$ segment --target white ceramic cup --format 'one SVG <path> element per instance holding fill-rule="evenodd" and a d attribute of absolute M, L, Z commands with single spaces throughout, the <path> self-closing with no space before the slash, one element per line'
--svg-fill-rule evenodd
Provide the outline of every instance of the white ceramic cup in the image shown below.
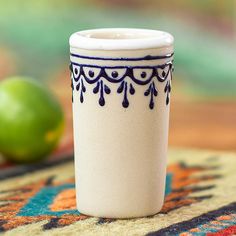
<path fill-rule="evenodd" d="M 114 29 L 103 29 L 87 30 L 74 33 L 70 38 L 70 53 L 73 96 L 73 114 L 74 136 L 76 190 L 77 208 L 81 213 L 98 217 L 123 218 L 138 217 L 152 215 L 160 211 L 164 200 L 169 118 L 169 99 L 170 95 L 173 53 L 173 37 L 168 33 L 154 30 L 140 29 L 112 28 Z"/>

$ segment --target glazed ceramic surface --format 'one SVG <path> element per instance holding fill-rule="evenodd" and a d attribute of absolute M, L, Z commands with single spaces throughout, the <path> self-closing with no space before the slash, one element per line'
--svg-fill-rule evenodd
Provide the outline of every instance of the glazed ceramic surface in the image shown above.
<path fill-rule="evenodd" d="M 154 30 L 132 29 L 101 29 L 97 30 L 88 30 L 75 33 L 70 37 L 70 47 L 71 73 L 73 96 L 73 113 L 75 160 L 76 192 L 78 210 L 82 213 L 94 216 L 116 218 L 138 217 L 156 214 L 161 208 L 164 200 L 169 114 L 170 95 L 171 89 L 173 50 L 173 37 L 168 33 Z"/>

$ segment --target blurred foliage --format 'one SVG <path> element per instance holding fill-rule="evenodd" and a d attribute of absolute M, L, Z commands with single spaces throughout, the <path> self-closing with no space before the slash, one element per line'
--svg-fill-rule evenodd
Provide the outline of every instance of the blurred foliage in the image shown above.
<path fill-rule="evenodd" d="M 236 69 L 235 65 L 236 45 L 233 39 L 234 19 L 234 1 L 208 0 L 186 0 L 164 1 L 119 0 L 85 1 L 68 0 L 59 1 L 53 0 L 49 1 L 45 0 L 38 1 L 22 0 L 7 1 L 2 0 L 0 4 L 0 25 L 1 31 L 0 46 L 13 55 L 17 73 L 48 79 L 56 72 L 65 69 L 69 63 L 69 50 L 68 39 L 70 34 L 81 29 L 107 27 L 128 27 L 151 28 L 163 30 L 173 33 L 175 40 L 175 72 L 186 87 L 186 91 L 190 91 L 204 97 L 236 96 L 235 92 L 236 82 Z"/>

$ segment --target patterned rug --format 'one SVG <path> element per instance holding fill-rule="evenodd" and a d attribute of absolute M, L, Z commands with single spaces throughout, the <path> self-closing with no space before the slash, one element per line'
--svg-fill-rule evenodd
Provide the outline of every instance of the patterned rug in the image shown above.
<path fill-rule="evenodd" d="M 147 235 L 152 236 L 179 235 L 183 236 L 198 235 L 236 235 L 236 154 L 203 151 L 183 150 L 170 150 L 169 155 L 168 174 L 167 174 L 165 203 L 160 213 L 150 217 L 126 220 L 119 220 L 89 217 L 81 214 L 76 210 L 75 201 L 73 157 L 62 158 L 44 163 L 30 166 L 9 166 L 0 162 L 0 232 L 6 235 L 57 235 Z"/>

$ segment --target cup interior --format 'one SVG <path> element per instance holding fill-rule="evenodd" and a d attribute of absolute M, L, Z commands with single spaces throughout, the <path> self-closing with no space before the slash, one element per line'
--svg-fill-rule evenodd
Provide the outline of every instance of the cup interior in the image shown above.
<path fill-rule="evenodd" d="M 114 30 L 109 30 L 103 29 L 105 30 L 93 31 L 88 31 L 84 33 L 83 34 L 84 37 L 96 39 L 109 39 L 118 40 L 137 39 L 141 39 L 157 37 L 159 36 L 159 37 L 163 36 L 164 32 L 160 32 L 149 30 L 118 30 L 120 29 Z"/>
<path fill-rule="evenodd" d="M 171 52 L 173 51 L 172 46 L 174 41 L 173 36 L 166 32 L 162 31 L 146 29 L 128 28 L 105 28 L 101 29 L 97 29 L 85 30 L 74 33 L 70 38 L 70 46 L 83 49 L 104 50 L 133 50 L 142 49 L 155 48 L 170 47 L 169 51 Z"/>

